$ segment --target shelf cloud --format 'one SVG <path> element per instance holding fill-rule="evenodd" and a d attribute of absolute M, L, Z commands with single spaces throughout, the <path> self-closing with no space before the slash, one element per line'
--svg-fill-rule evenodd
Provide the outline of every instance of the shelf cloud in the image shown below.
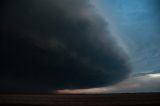
<path fill-rule="evenodd" d="M 88 88 L 108 86 L 119 82 L 128 77 L 131 71 L 130 66 L 128 62 L 128 56 L 120 51 L 124 51 L 117 47 L 118 46 L 114 39 L 111 35 L 108 27 L 108 23 L 98 14 L 95 8 L 91 5 L 90 1 L 86 0 L 13 0 L 2 0 L 1 7 L 3 11 L 1 21 L 1 32 L 0 36 L 2 37 L 1 42 L 2 42 L 1 47 L 2 54 L 1 57 L 0 86 L 1 86 L 0 91 L 5 92 L 51 92 L 58 89 L 75 89 Z"/>

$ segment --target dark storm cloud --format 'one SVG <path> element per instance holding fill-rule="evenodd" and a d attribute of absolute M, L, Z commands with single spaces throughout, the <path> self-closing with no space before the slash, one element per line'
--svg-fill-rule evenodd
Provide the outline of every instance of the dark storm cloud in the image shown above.
<path fill-rule="evenodd" d="M 88 88 L 104 86 L 110 85 L 114 83 L 118 82 L 126 78 L 129 74 L 130 70 L 127 59 L 127 56 L 120 53 L 115 43 L 112 39 L 110 35 L 107 27 L 107 23 L 99 16 L 95 12 L 94 8 L 89 4 L 88 0 L 13 0 L 2 0 L 3 4 L 1 7 L 3 11 L 2 16 L 1 23 L 1 35 L 2 39 L 1 50 L 2 51 L 1 58 L 2 65 L 1 63 L 0 80 L 1 91 L 16 92 L 18 91 L 23 92 L 48 92 L 54 89 L 63 89 Z"/>

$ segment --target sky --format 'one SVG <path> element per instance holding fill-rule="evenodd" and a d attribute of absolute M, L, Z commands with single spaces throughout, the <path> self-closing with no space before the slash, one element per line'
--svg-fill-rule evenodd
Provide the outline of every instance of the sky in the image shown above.
<path fill-rule="evenodd" d="M 2 12 L 1 29 L 0 33 L 2 45 L 0 45 L 2 53 L 0 62 L 2 63 L 0 69 L 0 93 L 68 93 L 72 94 L 85 93 L 85 94 L 92 93 L 114 93 L 137 92 L 160 92 L 160 58 L 159 39 L 160 41 L 159 32 L 159 17 L 160 17 L 158 4 L 160 4 L 157 0 L 78 0 L 34 0 L 30 1 L 22 0 L 2 0 L 0 5 Z"/>
<path fill-rule="evenodd" d="M 122 48 L 129 56 L 132 69 L 132 75 L 128 78 L 119 83 L 106 87 L 89 89 L 85 89 L 69 90 L 70 89 L 63 90 L 59 90 L 58 93 L 62 93 L 79 94 L 96 94 L 119 93 L 123 93 L 146 92 L 159 92 L 160 90 L 160 48 L 159 50 L 160 41 L 159 43 L 160 37 L 160 25 L 159 21 L 160 17 L 159 7 L 158 7 L 160 3 L 158 0 L 91 0 L 91 3 L 96 7 L 96 11 L 107 21 L 108 21 L 110 30 L 112 35 L 114 36 L 118 43 Z"/>
<path fill-rule="evenodd" d="M 118 36 L 121 39 L 125 46 L 124 49 L 126 49 L 126 51 L 130 56 L 134 72 L 137 73 L 142 72 L 159 70 L 160 68 L 160 60 L 159 62 L 160 56 L 160 51 L 159 47 L 160 43 L 159 44 L 160 35 L 159 37 L 160 33 L 159 27 L 160 29 L 159 19 L 160 17 L 158 5 L 159 4 L 158 0 L 94 0 L 94 4 L 104 17 L 109 20 L 111 24 L 114 24 L 112 28 L 116 27 L 117 32 L 113 32 L 118 34 L 114 36 Z M 108 15 L 110 15 L 109 17 L 108 19 Z"/>

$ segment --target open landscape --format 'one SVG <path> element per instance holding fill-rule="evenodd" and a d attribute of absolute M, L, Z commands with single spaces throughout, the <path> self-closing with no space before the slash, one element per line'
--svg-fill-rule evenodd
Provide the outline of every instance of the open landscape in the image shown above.
<path fill-rule="evenodd" d="M 64 95 L 60 94 L 46 95 L 45 94 L 41 95 L 36 94 L 36 95 L 25 94 L 20 94 L 14 95 L 6 94 L 0 95 L 0 105 L 23 105 L 27 106 L 34 105 L 39 105 L 43 106 L 43 105 L 47 106 L 52 105 L 52 106 L 57 105 L 67 105 L 71 106 L 72 105 L 76 106 L 93 105 L 97 106 L 98 105 L 106 105 L 110 106 L 117 105 L 160 105 L 160 93 L 133 93 L 129 94 L 115 94 L 97 95 L 99 94 L 93 95 L 68 95 L 70 94 Z"/>

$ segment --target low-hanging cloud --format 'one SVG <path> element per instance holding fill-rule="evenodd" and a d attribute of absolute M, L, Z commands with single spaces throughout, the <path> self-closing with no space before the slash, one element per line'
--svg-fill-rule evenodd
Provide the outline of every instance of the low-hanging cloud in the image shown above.
<path fill-rule="evenodd" d="M 127 55 L 122 54 L 111 36 L 107 27 L 107 22 L 100 16 L 96 13 L 93 7 L 88 0 L 13 0 L 2 0 L 1 8 L 3 10 L 1 22 L 1 30 L 2 43 L 1 47 L 2 53 L 1 58 L 2 56 L 1 63 L 2 62 L 0 78 L 0 90 L 6 92 L 22 92 L 26 91 L 39 92 L 49 92 L 53 90 L 60 89 L 72 89 L 87 88 L 107 86 L 118 82 L 126 78 L 130 72 Z"/>
<path fill-rule="evenodd" d="M 99 88 L 85 89 L 77 89 L 71 90 L 69 89 L 59 90 L 58 89 L 56 93 L 61 94 L 101 94 L 118 93 L 137 93 L 154 92 L 159 92 L 160 90 L 160 73 L 140 73 L 142 74 L 132 76 L 129 78 L 121 82 L 111 86 L 103 87 Z"/>

